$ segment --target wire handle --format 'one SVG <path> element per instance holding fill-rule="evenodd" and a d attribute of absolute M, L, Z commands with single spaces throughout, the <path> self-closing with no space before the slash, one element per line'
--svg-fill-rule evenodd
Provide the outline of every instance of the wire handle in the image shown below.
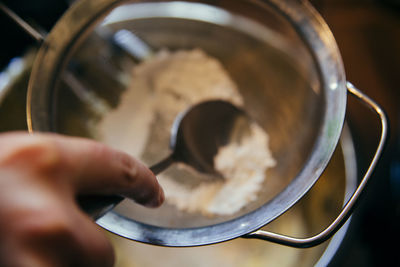
<path fill-rule="evenodd" d="M 361 194 L 370 178 L 371 175 L 379 159 L 384 147 L 386 141 L 388 130 L 388 123 L 386 115 L 379 105 L 366 95 L 356 88 L 349 82 L 346 83 L 348 92 L 372 109 L 379 117 L 381 124 L 381 134 L 379 142 L 373 158 L 360 183 L 335 220 L 326 228 L 320 233 L 308 238 L 297 238 L 262 230 L 258 230 L 242 237 L 246 238 L 251 238 L 260 239 L 288 246 L 300 248 L 306 248 L 315 246 L 320 244 L 327 240 L 334 235 L 347 220 L 350 216 Z"/>
<path fill-rule="evenodd" d="M 42 34 L 21 18 L 10 9 L 2 3 L 0 3 L 0 10 L 3 12 L 11 19 L 22 29 L 30 36 L 39 43 L 43 42 L 46 36 Z"/>

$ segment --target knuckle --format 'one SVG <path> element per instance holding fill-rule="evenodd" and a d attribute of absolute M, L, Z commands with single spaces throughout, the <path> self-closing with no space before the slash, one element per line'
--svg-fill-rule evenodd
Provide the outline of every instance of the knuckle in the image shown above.
<path fill-rule="evenodd" d="M 109 267 L 113 266 L 114 259 L 114 255 L 112 247 L 107 238 L 93 225 L 93 228 L 85 226 L 85 223 L 79 224 L 80 219 L 71 219 L 71 217 L 61 212 L 56 212 L 49 214 L 32 214 L 31 218 L 26 218 L 22 223 L 14 224 L 14 232 L 13 236 L 22 243 L 24 247 L 29 248 L 38 253 L 49 253 L 53 256 L 57 257 L 56 261 L 60 261 L 64 260 L 71 263 L 69 266 L 100 266 Z"/>
<path fill-rule="evenodd" d="M 113 266 L 115 259 L 115 255 L 114 250 L 109 240 L 101 233 L 97 233 L 97 237 L 90 240 L 87 244 L 86 258 L 87 262 L 86 266 L 100 266 L 109 267 Z"/>
<path fill-rule="evenodd" d="M 16 145 L 11 149 L 1 158 L 0 162 L 0 166 L 4 167 L 9 166 L 23 166 L 25 169 L 34 170 L 38 172 L 47 172 L 53 170 L 58 166 L 61 161 L 61 154 L 55 142 L 53 142 L 49 139 L 47 139 L 40 137 L 33 137 L 35 138 L 30 138 L 27 142 L 23 142 Z"/>
<path fill-rule="evenodd" d="M 78 209 L 67 206 L 60 206 L 59 203 L 53 202 L 50 198 L 47 204 L 34 205 L 26 207 L 28 205 L 15 206 L 5 213 L 6 219 L 0 221 L 0 235 L 5 243 L 9 242 L 19 247 L 38 255 L 47 256 L 51 257 L 57 262 L 64 261 L 70 263 L 64 266 L 100 266 L 109 267 L 113 266 L 114 259 L 114 255 L 112 247 L 105 235 L 100 230 L 97 225 L 82 214 Z"/>
<path fill-rule="evenodd" d="M 26 216 L 23 221 L 15 225 L 18 236 L 22 239 L 28 241 L 36 241 L 41 240 L 41 242 L 45 241 L 56 240 L 63 240 L 65 241 L 74 239 L 74 232 L 66 217 L 61 214 L 55 213 L 57 212 L 47 213 L 43 212 L 42 214 L 33 214 L 30 216 Z"/>
<path fill-rule="evenodd" d="M 139 181 L 138 177 L 140 173 L 140 167 L 138 162 L 134 161 L 131 156 L 123 152 L 117 151 L 113 151 L 107 155 L 110 155 L 110 164 L 113 168 L 118 179 L 114 180 L 120 184 L 122 188 L 129 188 L 135 185 Z"/>

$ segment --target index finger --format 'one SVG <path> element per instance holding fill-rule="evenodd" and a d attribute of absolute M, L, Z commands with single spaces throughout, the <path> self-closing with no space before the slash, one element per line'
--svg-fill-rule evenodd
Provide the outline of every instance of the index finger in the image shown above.
<path fill-rule="evenodd" d="M 50 163 L 51 175 L 57 176 L 64 182 L 69 184 L 77 195 L 91 195 L 95 194 L 108 195 L 122 195 L 130 198 L 141 204 L 153 207 L 160 206 L 164 199 L 164 194 L 155 176 L 146 166 L 136 159 L 123 152 L 111 148 L 103 144 L 87 139 L 75 137 L 68 137 L 55 134 L 46 134 L 36 133 L 31 135 L 14 133 L 15 134 L 2 135 L 1 142 L 4 146 L 11 147 L 7 150 L 16 151 L 15 146 L 19 147 L 18 158 L 22 158 L 25 153 L 27 158 L 38 157 L 37 154 L 44 154 L 44 162 Z M 29 162 L 34 162 L 30 164 L 37 164 L 38 160 L 25 160 L 24 163 Z M 37 153 L 37 149 L 42 152 Z"/>
<path fill-rule="evenodd" d="M 95 142 L 90 140 L 78 138 L 69 138 L 65 139 L 56 137 L 55 142 L 63 158 L 62 162 L 64 175 L 71 177 L 77 192 L 81 194 L 119 194 L 133 199 L 137 202 L 144 205 L 153 207 L 161 205 L 164 199 L 163 191 L 158 182 L 156 177 L 146 166 L 136 159 L 123 152 L 111 148 L 103 144 Z"/>

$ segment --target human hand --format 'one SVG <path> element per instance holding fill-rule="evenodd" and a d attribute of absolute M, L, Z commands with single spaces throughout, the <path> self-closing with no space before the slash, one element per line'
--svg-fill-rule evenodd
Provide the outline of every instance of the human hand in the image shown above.
<path fill-rule="evenodd" d="M 114 259 L 112 247 L 102 231 L 78 206 L 76 201 L 77 195 L 121 195 L 131 198 L 137 202 L 152 207 L 160 206 L 164 199 L 164 195 L 154 175 L 148 168 L 126 154 L 112 149 L 96 142 L 80 138 L 66 137 L 54 134 L 45 134 L 7 133 L 0 136 L 0 266 L 30 267 L 87 266 L 105 267 L 113 265 Z"/>

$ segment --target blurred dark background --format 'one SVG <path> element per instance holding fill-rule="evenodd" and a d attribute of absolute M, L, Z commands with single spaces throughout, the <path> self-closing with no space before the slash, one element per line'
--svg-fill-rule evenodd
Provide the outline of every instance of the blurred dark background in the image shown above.
<path fill-rule="evenodd" d="M 400 96 L 400 0 L 389 1 L 365 0 L 316 0 L 311 1 L 324 18 L 332 31 L 342 55 L 346 71 L 347 79 L 372 98 L 376 100 L 385 110 L 390 120 L 390 133 L 389 140 L 382 158 L 353 217 L 353 221 L 346 241 L 331 266 L 400 266 L 399 244 L 398 244 L 400 220 L 400 141 L 399 137 L 400 125 L 400 108 L 399 104 Z M 349 96 L 347 118 L 352 130 L 357 152 L 360 174 L 364 172 L 377 144 L 379 126 L 375 117 L 362 105 Z"/>
<path fill-rule="evenodd" d="M 400 52 L 400 0 L 312 0 L 311 2 L 321 14 L 333 32 L 342 55 L 348 80 L 380 104 L 388 114 L 391 126 L 390 137 L 382 158 L 363 197 L 356 210 L 346 239 L 330 266 L 400 266 L 400 246 L 398 242 L 400 235 L 400 141 L 399 137 L 400 125 Z M 355 142 L 360 174 L 364 173 L 376 147 L 379 134 L 379 126 L 377 118 L 360 103 L 349 97 L 347 117 Z M 3 2 L 26 21 L 44 31 L 49 31 L 68 6 L 68 0 L 3 0 Z M 0 51 L 0 69 L 4 68 L 13 57 L 22 55 L 28 48 L 37 44 L 10 20 L 0 12 L 0 30 L 1 34 Z"/>

